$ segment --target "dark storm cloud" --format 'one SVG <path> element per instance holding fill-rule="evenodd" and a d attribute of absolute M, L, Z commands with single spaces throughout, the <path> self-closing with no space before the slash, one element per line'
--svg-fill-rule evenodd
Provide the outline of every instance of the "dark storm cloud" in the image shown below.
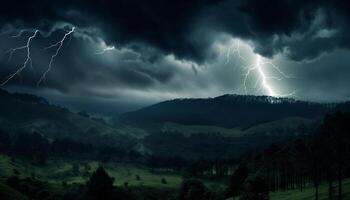
<path fill-rule="evenodd" d="M 0 8 L 0 12 L 4 13 L 2 18 L 4 22 L 14 22 L 21 23 L 21 21 L 35 26 L 40 22 L 40 26 L 50 24 L 50 22 L 61 21 L 69 22 L 81 27 L 97 27 L 103 30 L 104 39 L 111 43 L 118 43 L 143 42 L 157 47 L 168 52 L 173 52 L 182 56 L 192 57 L 200 59 L 204 59 L 197 49 L 191 44 L 187 35 L 191 30 L 191 20 L 202 5 L 202 3 L 207 4 L 207 1 L 202 1 L 198 0 L 192 1 L 161 1 L 157 0 L 145 1 L 128 0 L 114 1 L 95 1 L 91 0 L 77 1 L 37 1 L 32 1 L 10 2 Z"/>
<path fill-rule="evenodd" d="M 71 23 L 81 28 L 86 27 L 95 27 L 101 30 L 101 34 L 106 41 L 111 44 L 129 44 L 135 42 L 151 45 L 167 53 L 173 53 L 179 57 L 193 59 L 199 62 L 208 59 L 207 50 L 216 36 L 215 32 L 223 31 L 242 38 L 252 40 L 256 43 L 256 51 L 266 56 L 271 56 L 277 53 L 288 49 L 292 58 L 298 60 L 317 56 L 324 51 L 328 51 L 338 48 L 350 48 L 350 42 L 348 31 L 350 23 L 349 11 L 350 5 L 347 1 L 337 0 L 289 0 L 285 1 L 275 0 L 249 0 L 245 1 L 229 0 L 191 0 L 170 1 L 152 0 L 148 1 L 134 0 L 104 1 L 82 0 L 69 1 L 65 0 L 56 1 L 42 0 L 26 0 L 22 1 L 5 1 L 0 8 L 1 15 L 0 20 L 3 24 L 7 23 L 39 28 L 48 30 L 55 22 L 60 21 Z M 320 29 L 335 29 L 337 33 L 328 38 L 324 38 L 320 45 L 318 38 L 314 37 Z M 308 41 L 301 47 L 294 45 L 296 34 L 300 36 L 298 41 Z M 323 17 L 317 28 L 311 30 L 312 25 L 319 16 Z M 317 52 L 313 51 L 316 46 L 319 50 Z M 305 48 L 309 51 L 299 51 Z"/>
<path fill-rule="evenodd" d="M 0 81 L 16 70 L 25 61 L 25 51 L 17 51 L 9 63 L 7 49 L 22 46 L 35 29 L 40 29 L 40 34 L 33 41 L 31 45 L 33 69 L 28 66 L 23 72 L 8 83 L 8 88 L 24 89 L 52 99 L 56 102 L 82 109 L 79 105 L 86 103 L 86 108 L 103 107 L 108 111 L 110 105 L 116 105 L 120 110 L 177 97 L 206 97 L 235 92 L 242 94 L 242 77 L 246 72 L 244 67 L 250 63 L 243 63 L 232 54 L 232 60 L 227 64 L 227 50 L 233 45 L 232 38 L 241 38 L 242 46 L 248 46 L 261 55 L 268 57 L 286 55 L 293 59 L 296 63 L 288 64 L 290 60 L 284 57 L 279 66 L 286 66 L 285 70 L 302 78 L 269 83 L 275 88 L 288 91 L 299 90 L 302 98 L 314 100 L 343 100 L 348 93 L 347 88 L 348 83 L 346 63 L 350 54 L 350 37 L 348 33 L 350 29 L 350 3 L 338 0 L 195 0 L 164 1 L 158 0 L 143 1 L 139 0 L 103 0 L 97 1 L 89 0 L 61 1 L 41 0 L 4 1 L 0 7 Z M 36 89 L 36 84 L 41 75 L 46 69 L 55 49 L 45 51 L 41 49 L 59 40 L 72 25 L 78 27 L 64 44 L 62 50 L 55 59 L 52 70 L 48 74 L 45 84 Z M 252 88 L 256 78 L 253 74 L 249 94 L 265 94 L 257 92 Z M 252 52 L 242 54 L 254 63 L 256 55 Z M 116 46 L 114 50 L 98 54 L 107 46 Z M 10 36 L 17 35 L 21 30 L 25 30 L 21 37 L 11 38 Z M 338 84 L 336 89 L 330 89 L 334 82 Z"/>
<path fill-rule="evenodd" d="M 82 95 L 91 95 L 92 90 L 96 92 L 99 88 L 120 88 L 134 90 L 145 90 L 156 87 L 157 85 L 169 82 L 178 71 L 178 67 L 170 61 L 166 61 L 164 55 L 156 49 L 135 44 L 130 47 L 122 47 L 101 53 L 105 45 L 103 40 L 94 40 L 79 32 L 77 32 L 67 38 L 63 44 L 62 48 L 57 57 L 55 57 L 52 67 L 43 84 L 38 88 L 44 88 L 49 87 L 66 94 L 85 93 Z M 66 32 L 60 29 L 55 31 L 48 37 L 39 33 L 32 41 L 30 46 L 33 68 L 28 64 L 21 74 L 10 80 L 8 84 L 18 87 L 29 87 L 36 88 L 36 84 L 44 72 L 48 67 L 51 56 L 56 52 L 55 48 L 44 50 L 44 48 L 60 40 Z M 15 51 L 10 60 L 10 53 L 5 50 L 22 46 L 26 43 L 27 38 L 32 35 L 32 31 L 24 31 L 21 38 L 11 38 L 12 32 L 0 37 L 1 48 L 3 52 L 0 55 L 0 72 L 1 82 L 21 66 L 26 58 L 25 49 Z M 104 96 L 99 91 L 95 95 Z M 139 50 L 137 51 L 133 50 L 132 48 Z"/>
<path fill-rule="evenodd" d="M 316 57 L 325 51 L 331 51 L 337 48 L 349 48 L 350 43 L 348 33 L 348 28 L 350 24 L 350 14 L 346 11 L 350 4 L 345 1 L 309 0 L 289 0 L 285 1 L 275 0 L 248 0 L 241 3 L 234 1 L 223 1 L 213 9 L 212 20 L 213 27 L 219 26 L 219 29 L 248 40 L 253 40 L 255 43 L 255 51 L 265 56 L 272 56 L 278 53 L 287 51 L 292 59 L 299 60 L 308 59 Z M 334 35 L 317 35 L 320 31 L 335 31 Z"/>

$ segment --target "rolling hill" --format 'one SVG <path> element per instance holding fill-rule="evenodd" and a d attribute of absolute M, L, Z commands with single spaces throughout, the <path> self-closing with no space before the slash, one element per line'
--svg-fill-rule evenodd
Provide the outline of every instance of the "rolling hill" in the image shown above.
<path fill-rule="evenodd" d="M 0 130 L 13 134 L 23 132 L 37 132 L 50 140 L 63 138 L 67 138 L 97 145 L 101 144 L 106 145 L 128 147 L 134 143 L 137 137 L 136 133 L 141 132 L 137 129 L 125 128 L 117 128 L 97 120 L 92 119 L 87 116 L 79 115 L 59 106 L 51 105 L 43 98 L 28 94 L 10 93 L 4 90 L 0 90 Z"/>
<path fill-rule="evenodd" d="M 225 137 L 241 137 L 245 135 L 259 134 L 264 133 L 269 134 L 273 133 L 286 134 L 292 134 L 296 135 L 303 134 L 308 130 L 315 126 L 319 122 L 313 119 L 297 117 L 291 117 L 269 122 L 263 123 L 252 126 L 246 129 L 242 129 L 238 127 L 234 128 L 228 128 L 215 126 L 199 125 L 185 125 L 169 122 L 164 123 L 162 128 L 162 132 L 174 132 L 181 133 L 186 136 L 190 136 L 194 134 L 218 134 Z"/>
<path fill-rule="evenodd" d="M 210 155 L 210 157 L 239 155 L 258 146 L 264 146 L 285 141 L 300 134 L 304 134 L 313 127 L 322 116 L 330 110 L 330 106 L 324 104 L 296 101 L 292 99 L 261 96 L 251 96 L 225 95 L 214 98 L 202 99 L 178 99 L 162 102 L 140 110 L 123 114 L 120 118 L 121 126 L 113 126 L 102 121 L 91 118 L 87 115 L 74 113 L 64 108 L 50 104 L 43 98 L 28 94 L 10 93 L 0 89 L 0 130 L 12 134 L 24 132 L 36 132 L 53 142 L 56 139 L 71 139 L 98 147 L 103 146 L 120 147 L 124 149 L 133 149 L 143 154 L 168 155 L 170 148 L 179 153 L 170 156 L 181 156 L 204 157 Z M 196 150 L 203 148 L 202 153 Z M 178 132 L 182 136 L 176 136 Z"/>
<path fill-rule="evenodd" d="M 229 128 L 239 127 L 245 129 L 258 124 L 279 120 L 292 117 L 296 117 L 312 119 L 316 119 L 321 117 L 330 110 L 331 106 L 327 104 L 314 103 L 294 100 L 287 98 L 279 98 L 263 96 L 223 95 L 215 98 L 199 99 L 177 99 L 163 102 L 132 112 L 126 113 L 120 116 L 120 120 L 122 123 L 146 128 L 155 127 L 167 122 L 171 122 L 186 125 L 196 125 L 215 126 Z"/>

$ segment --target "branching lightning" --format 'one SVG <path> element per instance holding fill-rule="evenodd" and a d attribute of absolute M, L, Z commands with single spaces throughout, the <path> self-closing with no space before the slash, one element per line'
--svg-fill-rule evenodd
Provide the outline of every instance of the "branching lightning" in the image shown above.
<path fill-rule="evenodd" d="M 279 67 L 272 63 L 273 62 L 268 61 L 259 55 L 255 55 L 256 58 L 255 61 L 252 65 L 244 66 L 244 69 L 246 69 L 246 73 L 244 74 L 244 78 L 242 86 L 244 90 L 245 94 L 248 94 L 247 83 L 248 79 L 253 72 L 257 72 L 258 76 L 254 85 L 254 88 L 258 88 L 257 90 L 258 92 L 262 91 L 262 90 L 266 92 L 268 96 L 283 97 L 291 96 L 295 96 L 295 91 L 292 92 L 287 94 L 281 94 L 277 92 L 269 82 L 269 80 L 273 79 L 274 80 L 280 81 L 284 79 L 295 78 L 293 77 L 288 75 L 283 72 Z M 240 49 L 240 42 L 238 39 L 235 44 L 229 48 L 226 56 L 226 60 L 225 64 L 228 64 L 230 61 L 230 55 L 236 53 L 237 53 L 239 59 L 246 63 L 247 59 L 242 56 Z M 280 75 L 279 77 L 266 75 L 266 74 L 263 68 L 267 66 L 272 67 L 274 71 L 278 73 Z M 259 88 L 258 89 L 259 82 L 260 84 Z"/>
<path fill-rule="evenodd" d="M 4 81 L 1 84 L 1 86 L 3 86 L 8 82 L 14 77 L 17 75 L 18 76 L 20 76 L 20 73 L 25 69 L 28 64 L 29 63 L 32 67 L 32 61 L 31 57 L 30 46 L 32 39 L 33 39 L 37 36 L 38 30 L 34 30 L 36 31 L 29 37 L 25 46 L 18 47 L 13 49 L 9 50 L 10 54 L 9 60 L 11 58 L 13 53 L 18 50 L 25 49 L 27 50 L 27 56 L 25 61 L 21 67 L 19 68 Z"/>
<path fill-rule="evenodd" d="M 243 66 L 246 71 L 243 76 L 244 76 L 242 87 L 244 90 L 245 94 L 248 94 L 248 90 L 247 83 L 252 73 L 258 74 L 255 82 L 254 87 L 258 92 L 262 91 L 270 96 L 276 96 L 280 97 L 289 96 L 293 96 L 296 92 L 292 92 L 288 94 L 282 94 L 278 93 L 277 89 L 271 84 L 270 80 L 275 80 L 280 81 L 284 79 L 293 78 L 284 73 L 280 68 L 268 60 L 259 55 L 254 54 L 255 58 L 253 64 Z M 3 86 L 7 84 L 13 77 L 17 76 L 21 77 L 21 73 L 29 64 L 32 68 L 31 48 L 31 44 L 32 40 L 36 37 L 39 31 L 35 30 L 33 34 L 27 39 L 26 45 L 10 49 L 11 50 L 5 51 L 10 54 L 8 60 L 10 61 L 16 51 L 26 50 L 26 59 L 22 65 L 13 73 L 4 80 L 0 85 Z M 47 75 L 51 70 L 54 62 L 56 58 L 59 54 L 67 38 L 75 31 L 75 27 L 72 27 L 71 30 L 67 31 L 61 39 L 55 43 L 49 46 L 44 48 L 44 50 L 55 48 L 55 52 L 51 57 L 47 68 L 42 74 L 40 78 L 37 83 L 38 88 L 41 83 L 45 81 Z M 235 40 L 234 44 L 228 48 L 225 61 L 225 65 L 230 64 L 230 56 L 233 54 L 237 55 L 238 59 L 243 63 L 248 63 L 247 58 L 241 53 L 240 40 Z M 95 52 L 95 54 L 100 55 L 104 54 L 109 51 L 120 51 L 114 47 L 116 46 L 108 46 L 104 43 L 101 44 L 103 48 L 99 51 Z M 272 76 L 268 75 L 265 71 L 267 67 L 271 68 L 274 72 L 278 74 L 277 76 Z M 9 37 L 12 38 L 18 38 L 23 36 L 23 34 L 27 30 L 21 30 L 15 35 Z"/>
<path fill-rule="evenodd" d="M 7 54 L 7 53 L 9 54 L 8 61 L 7 60 L 8 64 L 11 60 L 14 53 L 19 50 L 26 49 L 27 47 L 27 45 L 25 45 L 23 46 L 7 50 L 5 53 Z M 8 38 L 18 38 L 22 37 L 23 33 L 27 30 L 21 30 L 15 35 L 13 35 Z"/>
<path fill-rule="evenodd" d="M 38 82 L 37 81 L 37 86 L 41 86 L 39 85 L 46 79 L 46 75 L 49 73 L 52 68 L 52 63 L 53 65 L 54 60 L 58 55 L 63 45 L 63 44 L 67 37 L 73 33 L 75 29 L 75 27 L 72 27 L 72 29 L 70 31 L 66 32 L 62 39 L 59 41 L 43 49 L 47 50 L 52 48 L 57 47 L 55 52 L 56 53 L 52 55 L 47 69 L 46 70 L 42 75 Z"/>
<path fill-rule="evenodd" d="M 8 62 L 7 60 L 8 64 L 11 60 L 14 53 L 15 52 L 19 50 L 26 49 L 27 49 L 27 48 L 26 44 L 25 46 L 18 47 L 16 48 L 10 49 L 4 53 L 7 53 L 5 54 L 9 53 Z"/>
<path fill-rule="evenodd" d="M 229 47 L 229 48 L 227 52 L 225 65 L 229 64 L 230 60 L 230 55 L 233 54 L 237 53 L 238 56 L 241 60 L 246 61 L 246 59 L 241 55 L 240 48 L 240 42 L 241 41 L 237 40 L 235 45 Z"/>

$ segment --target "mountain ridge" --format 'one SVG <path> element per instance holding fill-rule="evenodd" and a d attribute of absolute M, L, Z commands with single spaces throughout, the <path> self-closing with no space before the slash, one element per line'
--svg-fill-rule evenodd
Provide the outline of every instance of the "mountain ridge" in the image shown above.
<path fill-rule="evenodd" d="M 297 100 L 289 98 L 284 98 L 265 96 L 241 95 L 235 95 L 227 94 L 212 98 L 190 98 L 176 99 L 165 101 L 134 111 L 122 114 L 119 119 L 121 123 L 137 126 L 144 127 L 154 126 L 156 124 L 161 124 L 167 122 L 173 122 L 186 125 L 206 125 L 219 126 L 228 128 L 239 127 L 246 128 L 261 123 L 272 121 L 289 117 L 301 117 L 314 119 L 322 116 L 334 108 L 338 104 L 326 104 Z"/>

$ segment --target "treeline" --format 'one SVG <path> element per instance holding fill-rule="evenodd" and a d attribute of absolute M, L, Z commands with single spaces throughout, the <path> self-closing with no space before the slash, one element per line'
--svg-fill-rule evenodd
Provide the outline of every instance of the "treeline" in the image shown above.
<path fill-rule="evenodd" d="M 249 158 L 241 162 L 240 170 L 236 170 L 230 181 L 230 185 L 228 191 L 228 196 L 238 196 L 245 190 L 241 186 L 246 185 L 249 178 L 252 174 L 261 178 L 265 183 L 267 191 L 288 190 L 293 190 L 297 189 L 301 191 L 307 186 L 313 185 L 315 189 L 315 199 L 319 200 L 319 187 L 321 183 L 328 183 L 328 196 L 330 200 L 335 199 L 339 200 L 343 199 L 342 183 L 343 179 L 350 176 L 350 133 L 350 114 L 346 114 L 338 112 L 331 115 L 327 115 L 322 124 L 311 135 L 297 139 L 284 146 L 272 145 L 265 149 L 259 153 L 252 153 Z"/>
<path fill-rule="evenodd" d="M 57 139 L 50 141 L 39 133 L 35 132 L 31 133 L 26 132 L 22 132 L 14 134 L 10 134 L 0 130 L 0 152 L 10 156 L 23 158 L 35 163 L 44 164 L 50 158 L 84 159 L 89 160 L 96 160 L 104 162 L 109 161 L 138 161 L 141 155 L 137 152 L 133 150 L 129 150 L 115 146 L 103 145 L 95 145 L 78 141 L 76 140 L 67 138 Z"/>

